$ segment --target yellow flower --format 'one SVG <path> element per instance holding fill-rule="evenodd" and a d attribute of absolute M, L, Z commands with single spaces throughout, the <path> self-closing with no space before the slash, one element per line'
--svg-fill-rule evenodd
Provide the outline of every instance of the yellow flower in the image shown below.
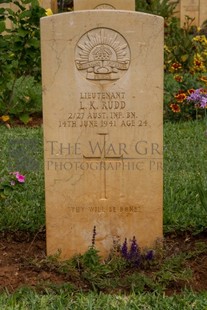
<path fill-rule="evenodd" d="M 174 79 L 178 82 L 182 82 L 183 80 L 183 76 L 176 74 L 175 76 L 174 74 Z"/>
<path fill-rule="evenodd" d="M 49 8 L 47 9 L 46 10 L 46 15 L 49 16 L 53 15 L 53 13 L 51 9 Z"/>
<path fill-rule="evenodd" d="M 180 63 L 176 62 L 172 64 L 170 68 L 170 71 L 173 72 L 180 70 L 182 67 L 182 65 Z"/>
<path fill-rule="evenodd" d="M 27 104 L 30 100 L 30 97 L 28 96 L 24 96 L 24 99 Z"/>
<path fill-rule="evenodd" d="M 194 65 L 193 69 L 196 71 L 205 72 L 205 68 L 206 70 L 204 63 L 204 61 L 201 55 L 200 54 L 196 54 L 194 57 L 193 65 Z"/>
<path fill-rule="evenodd" d="M 10 118 L 9 115 L 4 115 L 2 116 L 1 117 L 1 118 L 3 122 L 7 122 Z"/>
<path fill-rule="evenodd" d="M 171 52 L 167 45 L 164 45 L 164 50 L 167 52 Z"/>
<path fill-rule="evenodd" d="M 205 35 L 197 35 L 199 36 L 195 36 L 193 39 L 193 41 L 200 42 L 203 46 L 207 45 L 207 40 Z"/>
<path fill-rule="evenodd" d="M 202 76 L 198 79 L 204 82 L 205 83 L 207 83 L 207 77 L 206 76 Z"/>

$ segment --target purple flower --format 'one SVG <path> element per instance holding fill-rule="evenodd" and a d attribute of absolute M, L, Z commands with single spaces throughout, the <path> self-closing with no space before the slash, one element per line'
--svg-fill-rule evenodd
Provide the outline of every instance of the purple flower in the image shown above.
<path fill-rule="evenodd" d="M 195 107 L 204 108 L 206 108 L 207 106 L 207 94 L 206 90 L 202 89 L 204 88 L 200 88 L 198 89 L 197 89 L 186 98 L 188 100 L 186 101 L 191 101 L 195 102 Z"/>
<path fill-rule="evenodd" d="M 125 237 L 125 240 L 121 249 L 122 256 L 126 259 L 128 258 L 128 249 L 127 244 L 127 240 Z"/>
<path fill-rule="evenodd" d="M 96 227 L 95 225 L 93 229 L 92 242 L 92 247 L 96 246 L 95 245 L 96 233 L 97 235 L 96 231 Z"/>
<path fill-rule="evenodd" d="M 203 97 L 201 100 L 200 105 L 201 108 L 206 108 L 207 106 L 207 97 Z"/>
<path fill-rule="evenodd" d="M 131 246 L 129 254 L 129 260 L 135 264 L 133 265 L 139 266 L 141 262 L 141 255 L 139 247 L 136 240 L 135 235 L 132 240 Z"/>
<path fill-rule="evenodd" d="M 147 259 L 145 260 L 152 260 L 154 256 L 154 254 L 153 250 L 149 250 L 146 254 L 145 258 Z"/>
<path fill-rule="evenodd" d="M 133 257 L 137 255 L 138 252 L 139 254 L 139 249 L 137 244 L 135 236 L 134 235 L 131 245 L 130 252 L 130 256 Z"/>

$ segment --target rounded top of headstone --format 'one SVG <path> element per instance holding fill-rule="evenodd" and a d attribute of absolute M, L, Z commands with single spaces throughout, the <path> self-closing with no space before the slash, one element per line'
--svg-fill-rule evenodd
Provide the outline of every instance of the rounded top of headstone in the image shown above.
<path fill-rule="evenodd" d="M 93 9 L 114 9 L 116 8 L 109 4 L 102 4 L 97 6 Z"/>

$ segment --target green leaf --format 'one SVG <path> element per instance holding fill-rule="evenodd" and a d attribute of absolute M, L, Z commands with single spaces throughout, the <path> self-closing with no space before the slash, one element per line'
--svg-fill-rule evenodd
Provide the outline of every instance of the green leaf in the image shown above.
<path fill-rule="evenodd" d="M 188 56 L 190 55 L 186 54 L 181 56 L 181 60 L 184 62 L 190 57 Z"/>
<path fill-rule="evenodd" d="M 19 19 L 24 19 L 26 17 L 30 17 L 31 15 L 31 11 L 29 10 L 25 10 L 27 11 L 23 11 L 20 15 L 19 13 Z"/>
<path fill-rule="evenodd" d="M 25 125 L 28 124 L 31 119 L 29 115 L 30 114 L 25 113 L 23 115 L 22 113 L 19 117 L 19 118 Z"/>
<path fill-rule="evenodd" d="M 6 26 L 5 28 L 5 22 L 4 21 L 0 21 L 0 33 L 1 33 L 5 30 Z"/>
<path fill-rule="evenodd" d="M 0 0 L 0 4 L 9 3 L 13 2 L 11 1 L 13 0 Z"/>

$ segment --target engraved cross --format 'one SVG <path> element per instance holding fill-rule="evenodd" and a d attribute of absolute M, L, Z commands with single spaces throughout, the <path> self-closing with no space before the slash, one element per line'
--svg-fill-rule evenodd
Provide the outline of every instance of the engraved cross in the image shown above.
<path fill-rule="evenodd" d="M 83 158 L 88 161 L 92 161 L 99 162 L 103 163 L 103 172 L 101 178 L 101 195 L 100 200 L 106 200 L 107 198 L 106 184 L 107 180 L 106 169 L 106 162 L 112 162 L 123 161 L 123 154 L 119 156 L 106 156 L 106 133 L 99 133 L 98 135 L 102 136 L 103 138 L 103 150 L 100 155 L 101 156 L 94 156 L 92 157 L 83 155 Z M 102 170 L 101 167 L 100 169 Z"/>

